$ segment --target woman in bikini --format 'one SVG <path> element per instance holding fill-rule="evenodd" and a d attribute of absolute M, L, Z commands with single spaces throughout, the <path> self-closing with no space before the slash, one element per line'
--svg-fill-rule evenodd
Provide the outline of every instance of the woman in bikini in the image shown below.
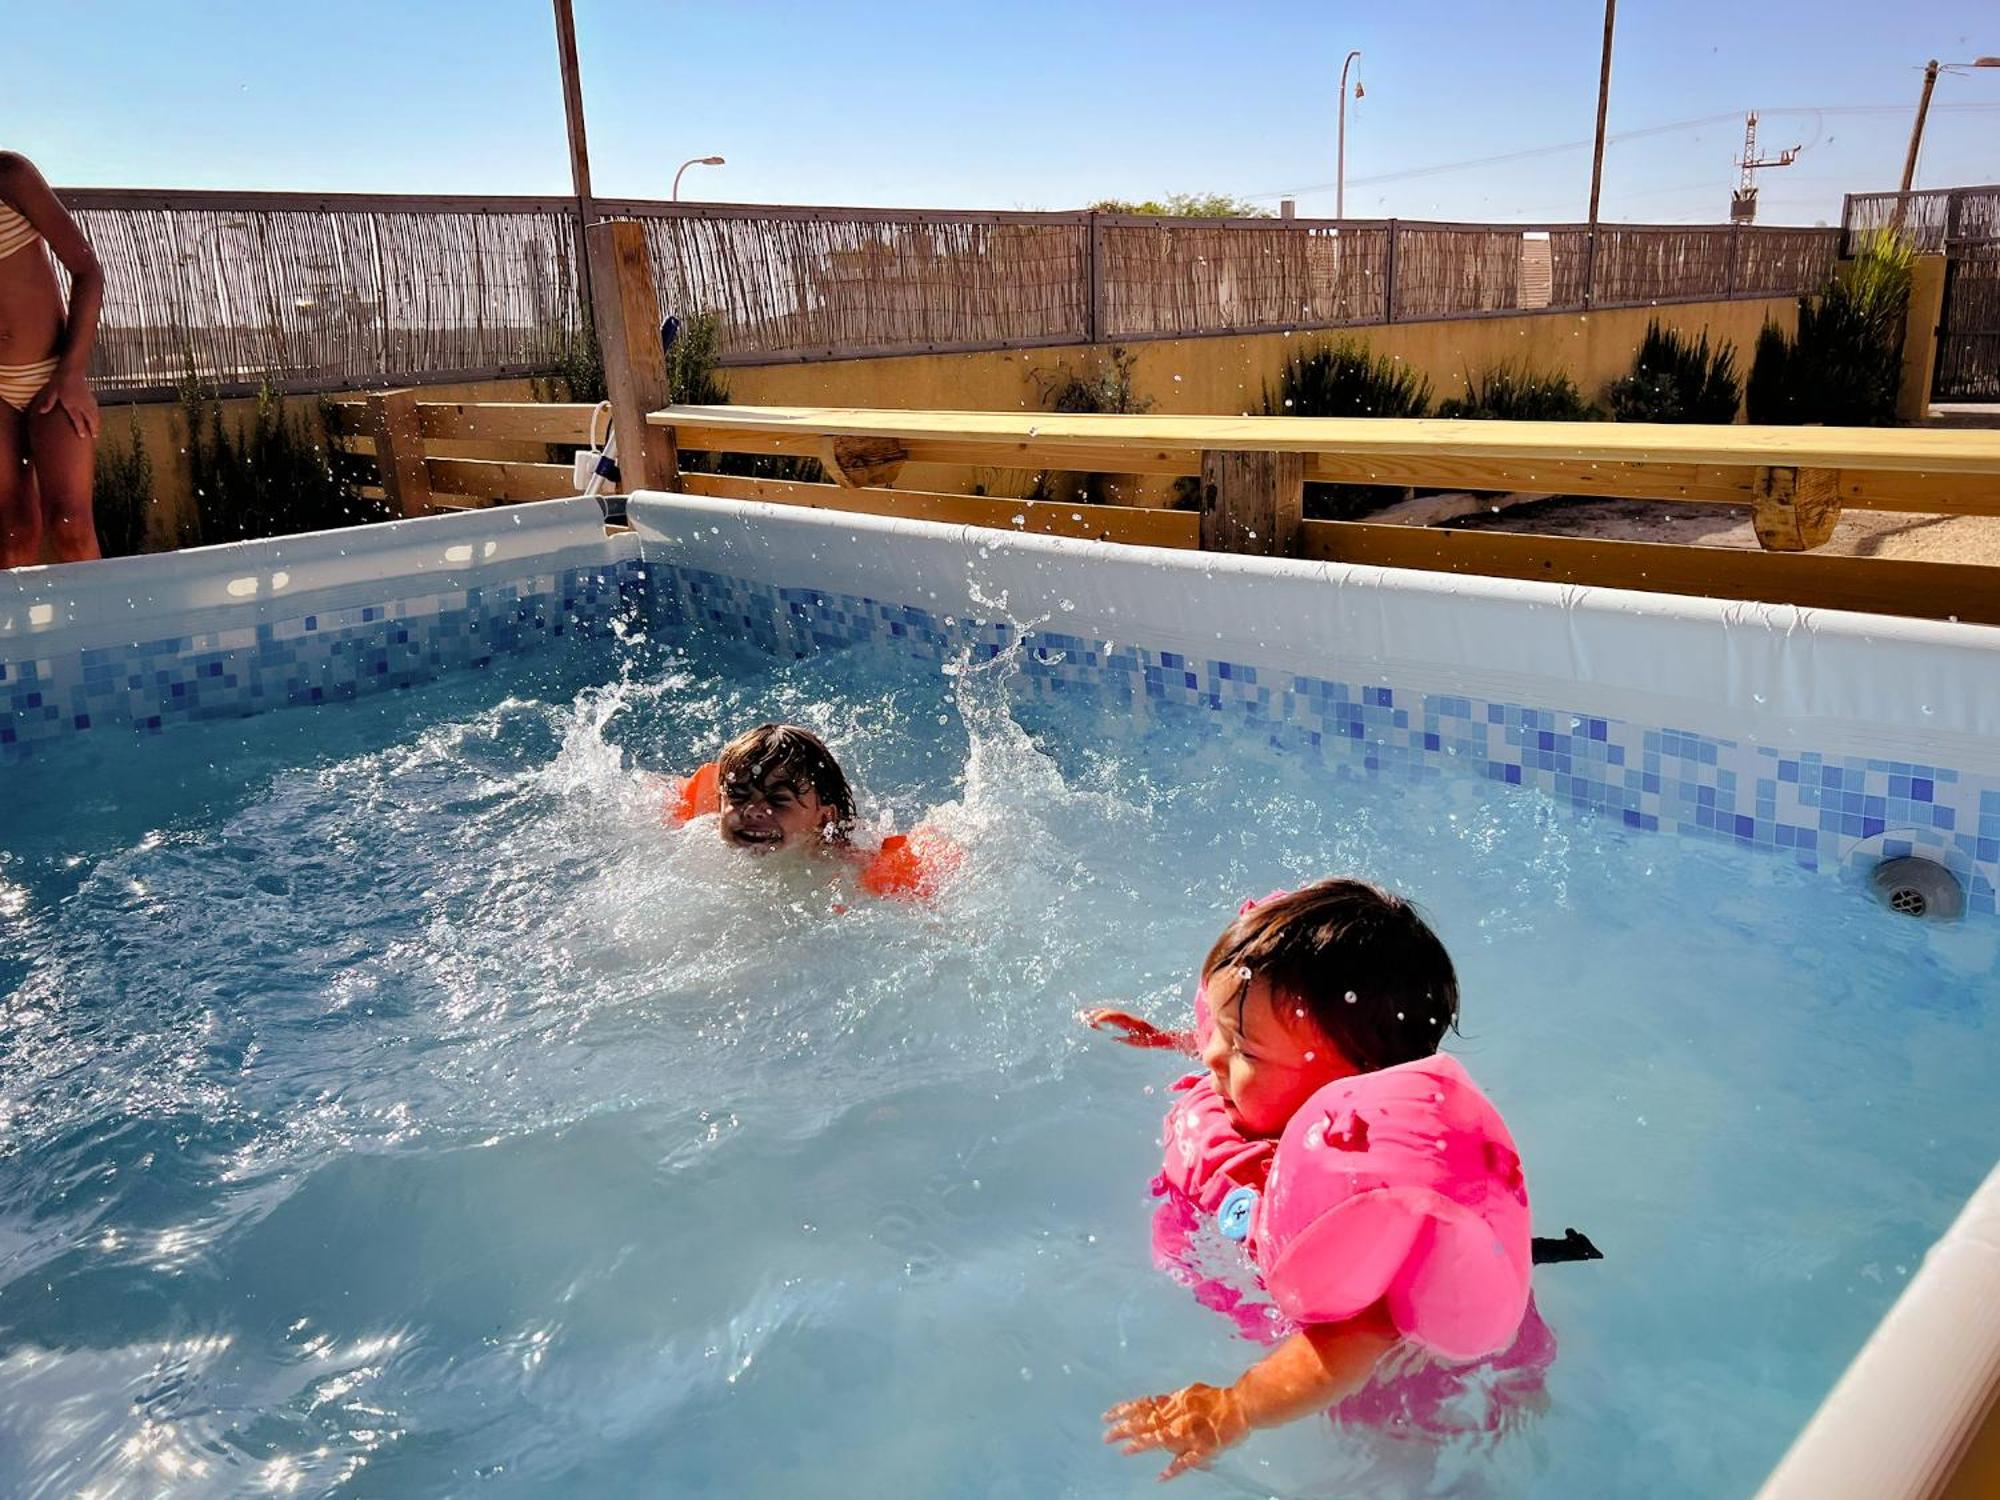
<path fill-rule="evenodd" d="M 0 151 L 0 568 L 39 563 L 46 531 L 56 561 L 78 561 L 100 557 L 91 510 L 94 455 L 100 416 L 86 377 L 105 283 L 96 256 L 33 163 L 16 153 Z M 66 309 L 48 252 L 71 274 L 71 295 Z"/>

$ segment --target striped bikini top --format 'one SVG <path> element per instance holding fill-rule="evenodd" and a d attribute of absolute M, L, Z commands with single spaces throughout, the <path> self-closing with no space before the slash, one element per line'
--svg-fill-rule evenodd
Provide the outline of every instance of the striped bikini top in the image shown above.
<path fill-rule="evenodd" d="M 13 206 L 0 201 L 0 260 L 4 260 L 20 250 L 40 241 L 41 237 L 38 230 Z"/>

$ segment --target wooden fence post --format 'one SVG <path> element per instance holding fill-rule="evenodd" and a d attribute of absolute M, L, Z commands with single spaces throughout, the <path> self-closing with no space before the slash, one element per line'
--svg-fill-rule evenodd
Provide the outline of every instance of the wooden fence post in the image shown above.
<path fill-rule="evenodd" d="M 401 389 L 374 393 L 367 398 L 369 432 L 374 441 L 381 485 L 391 512 L 402 519 L 428 514 L 431 507 L 431 489 L 425 462 L 424 442 L 415 389 Z"/>
<path fill-rule="evenodd" d="M 1304 457 L 1298 453 L 1208 450 L 1202 454 L 1200 540 L 1202 549 L 1254 555 L 1292 557 L 1300 554 L 1303 535 L 1302 517 Z"/>
<path fill-rule="evenodd" d="M 1384 267 L 1385 291 L 1385 323 L 1396 322 L 1398 221 L 1392 218 L 1387 221 L 1387 236 Z"/>
<path fill-rule="evenodd" d="M 586 231 L 599 321 L 597 327 L 617 439 L 621 486 L 624 491 L 672 489 L 679 478 L 674 430 L 648 424 L 646 414 L 672 404 L 665 355 L 660 338 L 660 315 L 643 225 L 635 220 L 613 220 L 589 225 Z"/>
<path fill-rule="evenodd" d="M 1831 469 L 1780 467 L 1761 467 L 1756 470 L 1753 529 L 1763 550 L 1801 553 L 1828 542 L 1841 516 L 1839 472 Z"/>
<path fill-rule="evenodd" d="M 1102 228 L 1098 211 L 1090 210 L 1087 216 L 1088 249 L 1087 254 L 1087 343 L 1095 344 L 1103 341 L 1103 276 L 1104 272 Z"/>

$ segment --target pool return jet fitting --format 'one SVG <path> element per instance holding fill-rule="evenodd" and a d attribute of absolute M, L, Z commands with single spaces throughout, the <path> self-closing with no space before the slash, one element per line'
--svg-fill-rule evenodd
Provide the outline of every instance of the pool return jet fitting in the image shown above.
<path fill-rule="evenodd" d="M 1878 900 L 1891 911 L 1925 920 L 1942 922 L 1955 921 L 1963 915 L 1965 904 L 1963 889 L 1954 875 L 1937 861 L 1912 855 L 1885 860 L 1872 870 L 1869 879 L 1870 888 Z"/>

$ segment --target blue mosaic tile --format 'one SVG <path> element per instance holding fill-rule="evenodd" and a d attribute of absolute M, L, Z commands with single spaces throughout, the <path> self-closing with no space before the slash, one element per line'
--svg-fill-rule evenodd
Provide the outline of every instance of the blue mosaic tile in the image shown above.
<path fill-rule="evenodd" d="M 527 650 L 551 637 L 594 633 L 640 606 L 643 572 L 635 561 L 600 568 L 575 569 L 481 589 L 424 596 L 199 634 L 72 651 L 65 655 L 0 662 L 0 745 L 13 758 L 77 733 L 101 734 L 116 729 L 155 732 L 175 722 L 250 714 L 274 707 L 350 698 L 431 679 L 445 672 L 485 664 L 498 655 Z"/>
<path fill-rule="evenodd" d="M 1204 708 L 1221 734 L 1229 724 L 1256 734 L 1273 749 L 1310 756 L 1336 778 L 1358 775 L 1429 779 L 1457 764 L 1497 784 L 1535 789 L 1586 814 L 1611 816 L 1633 831 L 1674 833 L 1779 853 L 1809 871 L 1866 870 L 1893 839 L 1897 847 L 1943 860 L 1965 881 L 1972 910 L 1993 915 L 2000 872 L 2000 788 L 1939 766 L 1776 750 L 1666 726 L 1647 726 L 1541 705 L 1521 705 L 1289 673 L 1277 682 L 1254 665 L 1090 640 L 1053 631 L 1035 633 L 1023 658 L 1024 691 L 1044 695 L 1092 693 L 1139 713 L 1162 708 Z M 663 625 L 705 624 L 783 657 L 870 643 L 937 661 L 969 649 L 976 658 L 993 656 L 1013 641 L 1012 627 L 936 614 L 898 602 L 788 591 L 693 570 L 655 566 L 647 605 Z"/>

